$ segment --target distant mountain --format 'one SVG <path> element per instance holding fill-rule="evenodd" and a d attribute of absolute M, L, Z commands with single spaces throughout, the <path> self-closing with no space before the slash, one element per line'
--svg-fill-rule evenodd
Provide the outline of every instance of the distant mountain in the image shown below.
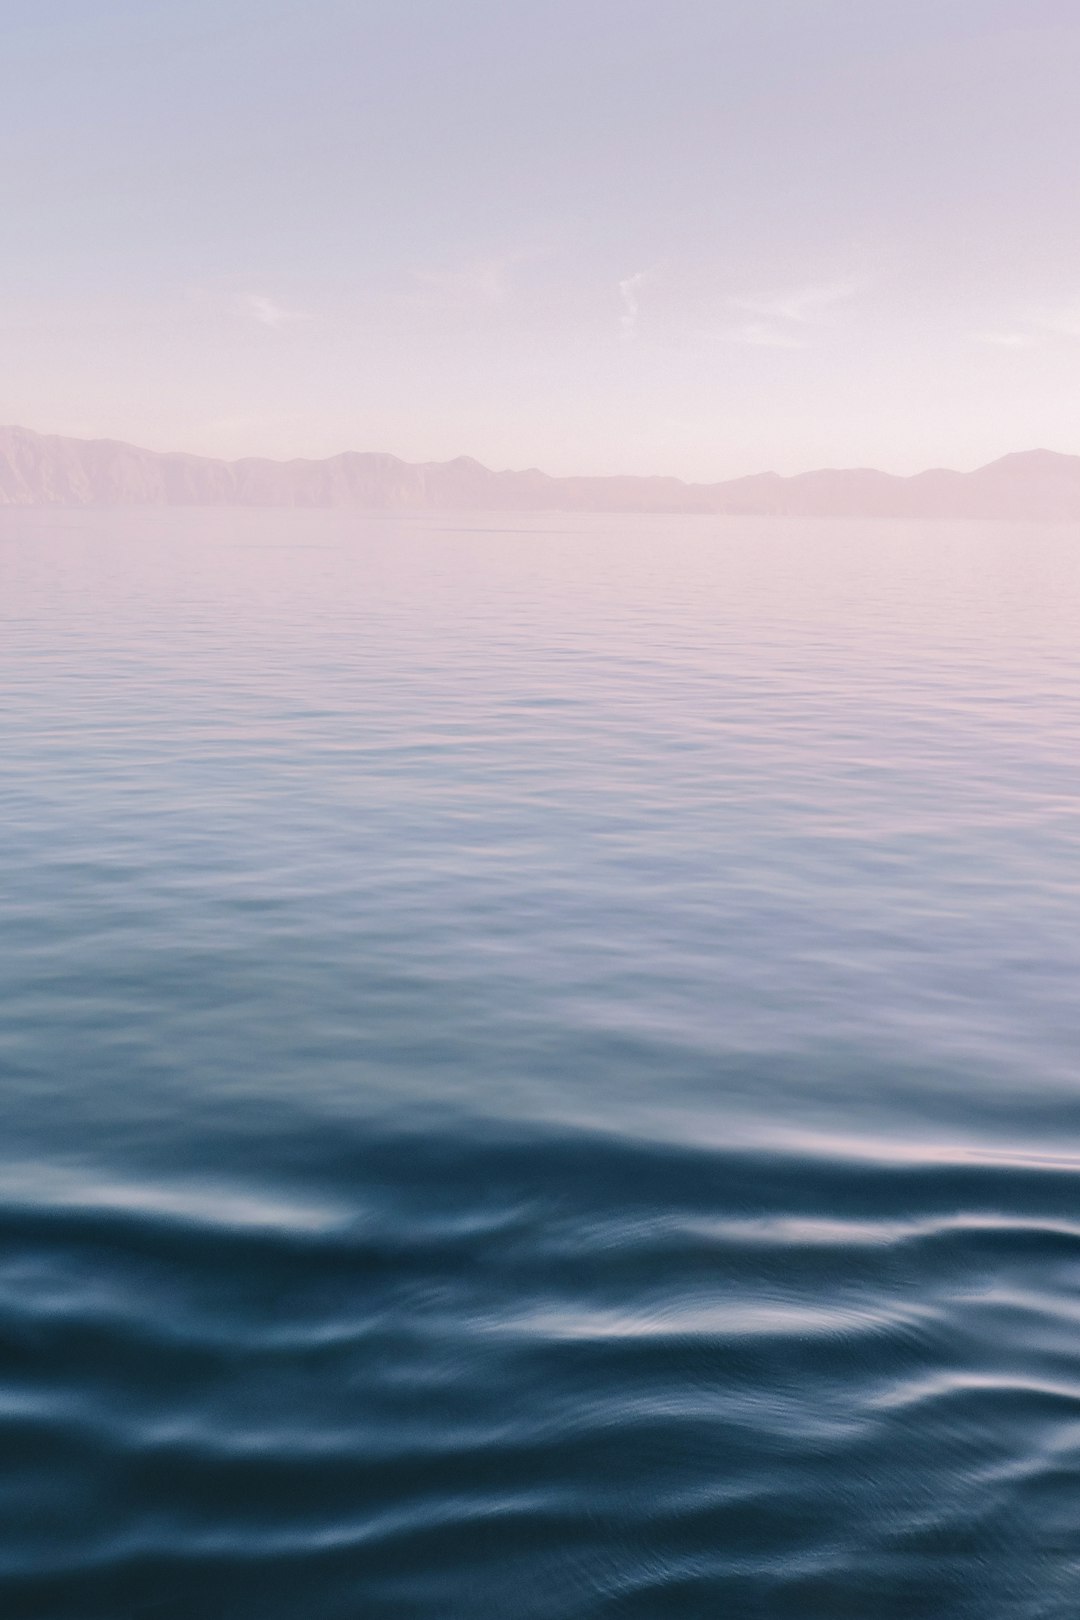
<path fill-rule="evenodd" d="M 869 469 L 823 470 L 788 477 L 767 473 L 710 484 L 692 484 L 665 477 L 552 477 L 536 469 L 496 472 L 465 456 L 449 462 L 410 464 L 388 454 L 349 452 L 323 460 L 244 459 L 230 462 L 180 453 L 153 452 L 115 441 L 66 438 L 0 427 L 0 505 L 105 506 L 227 505 L 412 510 L 475 510 L 663 512 L 832 517 L 1038 519 L 1080 521 L 1080 457 L 1041 450 L 1009 455 L 967 474 L 938 468 L 905 478 Z"/>

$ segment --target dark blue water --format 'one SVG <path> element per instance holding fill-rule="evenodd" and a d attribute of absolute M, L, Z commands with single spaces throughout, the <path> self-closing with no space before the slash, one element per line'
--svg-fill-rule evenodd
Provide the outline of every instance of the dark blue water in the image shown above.
<path fill-rule="evenodd" d="M 5 513 L 0 514 L 3 836 L 0 852 L 0 1612 L 6 1620 L 891 1620 L 1071 1620 L 1080 1602 L 1080 543 L 1071 529 L 603 519 L 368 519 L 321 513 Z"/>

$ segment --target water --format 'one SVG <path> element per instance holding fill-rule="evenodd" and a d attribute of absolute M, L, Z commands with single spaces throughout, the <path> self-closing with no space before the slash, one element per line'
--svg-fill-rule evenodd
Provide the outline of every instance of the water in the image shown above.
<path fill-rule="evenodd" d="M 0 1045 L 0 1608 L 6 1620 L 592 1620 L 1072 1619 L 1080 1589 L 1080 540 L 1067 528 L 612 519 L 382 518 L 323 513 L 24 513 L 0 512 L 3 817 L 0 947 L 6 1011 Z"/>

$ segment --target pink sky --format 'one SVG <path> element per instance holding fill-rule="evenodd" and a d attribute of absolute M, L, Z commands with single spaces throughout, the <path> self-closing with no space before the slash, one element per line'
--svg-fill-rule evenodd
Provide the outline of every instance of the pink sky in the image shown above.
<path fill-rule="evenodd" d="M 1080 216 L 1075 193 L 1080 131 L 1080 9 L 1055 0 L 910 0 L 896 7 L 851 0 L 593 0 L 527 6 L 498 0 L 181 0 L 148 7 L 139 0 L 8 0 L 0 84 L 5 250 L 0 263 L 0 418 L 45 431 L 111 436 L 209 454 L 327 455 L 345 448 L 388 450 L 413 461 L 469 453 L 494 466 L 541 465 L 553 472 L 659 472 L 697 479 L 833 464 L 972 466 L 1029 445 L 1080 451 Z"/>

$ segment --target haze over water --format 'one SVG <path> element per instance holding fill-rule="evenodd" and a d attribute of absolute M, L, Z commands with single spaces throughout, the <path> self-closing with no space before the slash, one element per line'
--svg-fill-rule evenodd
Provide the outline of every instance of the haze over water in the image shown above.
<path fill-rule="evenodd" d="M 0 512 L 0 740 L 5 766 L 0 962 L 7 993 L 0 1101 L 0 1610 L 11 1619 L 593 1620 L 865 1620 L 1066 1620 L 1080 1583 L 1080 927 L 1080 553 L 1072 527 L 471 516 L 399 519 L 315 512 Z"/>

